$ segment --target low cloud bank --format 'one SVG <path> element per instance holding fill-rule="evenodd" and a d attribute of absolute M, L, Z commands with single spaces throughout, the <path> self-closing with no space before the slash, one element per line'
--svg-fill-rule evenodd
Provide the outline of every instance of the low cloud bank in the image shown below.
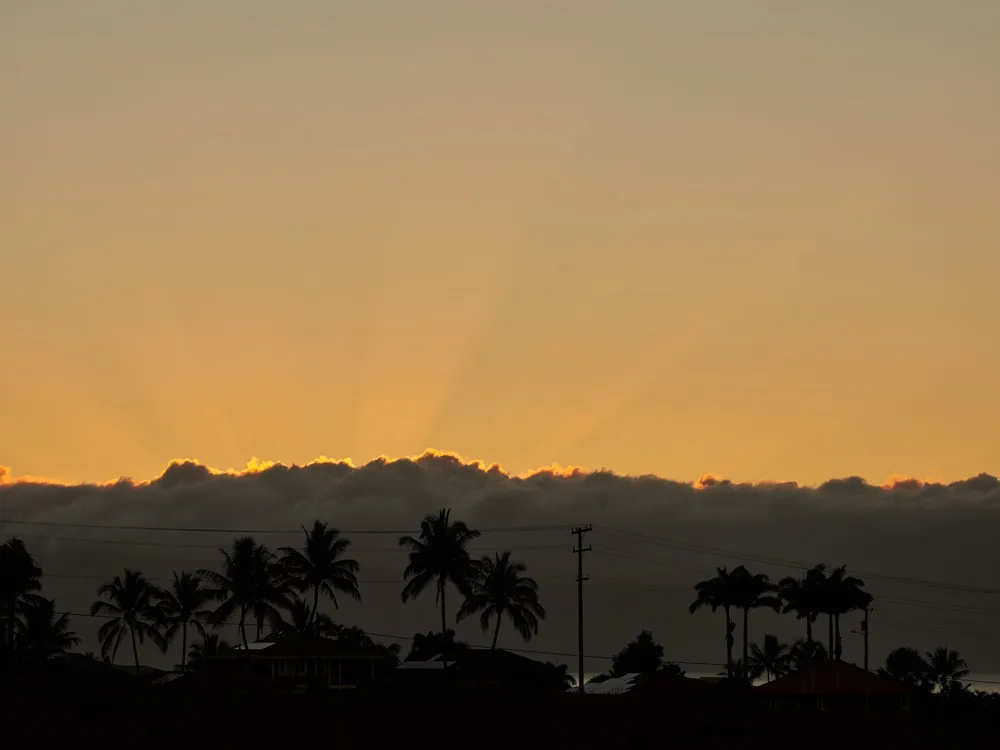
<path fill-rule="evenodd" d="M 587 652 L 608 656 L 643 627 L 650 628 L 676 661 L 720 662 L 724 648 L 721 617 L 687 614 L 692 585 L 720 565 L 746 564 L 775 578 L 794 573 L 798 564 L 844 564 L 864 577 L 877 600 L 872 622 L 872 661 L 880 662 L 889 648 L 906 643 L 925 650 L 942 643 L 960 649 L 976 672 L 1000 671 L 1000 647 L 989 634 L 1000 632 L 1000 480 L 988 473 L 947 484 L 900 478 L 878 487 L 856 477 L 834 479 L 812 488 L 787 482 L 737 483 L 706 476 L 693 483 L 557 468 L 512 477 L 498 466 L 466 461 L 452 454 L 429 452 L 412 459 L 380 460 L 358 467 L 325 459 L 302 467 L 257 463 L 244 472 L 218 472 L 192 461 L 175 462 L 153 481 L 70 486 L 38 481 L 16 481 L 0 467 L 0 536 L 21 535 L 46 569 L 46 592 L 64 609 L 85 613 L 100 582 L 128 565 L 160 578 L 177 569 L 212 567 L 237 529 L 248 529 L 271 548 L 298 543 L 301 526 L 318 517 L 350 532 L 362 570 L 364 604 L 345 604 L 332 616 L 390 636 L 436 628 L 433 598 L 404 606 L 398 598 L 405 555 L 396 548 L 396 535 L 414 530 L 422 516 L 444 506 L 471 525 L 485 530 L 477 550 L 512 549 L 538 579 L 550 615 L 538 638 L 523 647 L 571 654 L 575 649 L 575 560 L 568 526 L 591 523 L 593 552 L 587 555 Z M 787 616 L 753 613 L 750 637 L 760 641 L 765 630 L 789 639 L 801 636 L 802 624 Z M 860 637 L 845 637 L 846 657 L 860 660 Z M 117 530 L 100 526 L 167 527 L 189 531 Z M 459 628 L 464 638 L 483 641 L 474 623 Z M 90 639 L 97 626 L 80 618 L 75 627 Z M 523 646 L 513 632 L 502 631 L 501 645 Z M 694 672 L 718 671 L 708 664 L 688 666 Z M 592 660 L 593 671 L 604 669 L 604 661 Z"/>

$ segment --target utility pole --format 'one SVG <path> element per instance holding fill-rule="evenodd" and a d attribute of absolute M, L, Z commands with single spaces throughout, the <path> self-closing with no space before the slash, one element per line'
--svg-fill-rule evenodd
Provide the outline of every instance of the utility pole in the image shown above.
<path fill-rule="evenodd" d="M 862 631 L 864 642 L 864 668 L 867 672 L 869 668 L 869 622 L 870 606 L 866 605 L 864 608 L 864 618 L 862 622 Z"/>
<path fill-rule="evenodd" d="M 583 584 L 587 579 L 583 573 L 583 554 L 592 550 L 591 546 L 583 547 L 583 534 L 592 531 L 592 525 L 573 528 L 571 534 L 575 535 L 577 539 L 576 546 L 573 551 L 577 555 L 578 571 L 577 579 L 578 587 L 578 623 L 579 691 L 581 695 L 585 692 L 584 683 L 584 619 Z"/>

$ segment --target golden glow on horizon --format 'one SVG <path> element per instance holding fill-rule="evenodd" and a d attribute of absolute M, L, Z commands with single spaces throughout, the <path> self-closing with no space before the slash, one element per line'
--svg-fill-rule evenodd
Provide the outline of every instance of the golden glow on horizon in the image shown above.
<path fill-rule="evenodd" d="M 516 477 L 539 467 L 607 467 L 631 476 L 789 478 L 810 487 L 846 475 L 964 478 L 998 473 L 1000 248 L 1000 4 L 994 0 L 885 0 L 874 4 L 719 1 L 567 0 L 478 3 L 443 0 L 318 3 L 236 0 L 184 4 L 34 0 L 3 5 L 0 27 L 0 142 L 7 144 L 0 183 L 0 464 L 67 484 L 115 476 L 156 477 L 174 456 L 197 456 L 209 466 L 262 470 L 267 455 L 302 465 L 316 455 L 413 456 L 427 446 L 451 446 L 463 455 L 488 456 Z"/>
<path fill-rule="evenodd" d="M 610 469 L 591 469 L 553 465 L 518 473 L 509 472 L 497 463 L 488 463 L 478 459 L 466 459 L 457 453 L 429 448 L 419 454 L 394 458 L 382 455 L 362 465 L 356 465 L 350 458 L 334 459 L 322 456 L 300 465 L 252 458 L 243 469 L 219 469 L 206 465 L 195 459 L 187 458 L 170 460 L 165 470 L 152 479 L 133 481 L 136 486 L 148 485 L 161 479 L 171 467 L 181 465 L 193 465 L 205 468 L 210 475 L 239 477 L 261 473 L 275 467 L 303 468 L 319 464 L 333 464 L 358 469 L 373 465 L 394 463 L 398 461 L 409 461 L 417 463 L 427 459 L 449 459 L 460 465 L 512 479 L 528 479 L 542 475 L 565 478 L 602 472 L 610 472 L 621 476 L 625 476 Z M 704 490 L 727 483 L 758 487 L 777 487 L 782 486 L 809 487 L 790 480 L 784 481 L 773 480 L 735 481 L 707 473 L 689 484 L 696 490 Z M 878 486 L 884 490 L 903 489 L 919 489 L 928 485 L 949 483 L 942 479 L 922 479 L 895 474 Z M 0 466 L 0 484 L 38 483 L 65 486 L 65 482 L 38 477 L 16 477 L 9 467 Z M 85 483 L 94 486 L 112 486 L 123 480 L 123 476 L 113 480 Z M 660 477 L 667 480 L 684 482 L 672 477 Z M 650 474 L 630 475 L 637 477 L 655 476 Z"/>

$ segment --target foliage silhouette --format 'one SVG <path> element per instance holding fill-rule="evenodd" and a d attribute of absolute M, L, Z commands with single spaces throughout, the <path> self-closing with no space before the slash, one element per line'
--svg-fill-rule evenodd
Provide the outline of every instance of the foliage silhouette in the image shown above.
<path fill-rule="evenodd" d="M 361 597 L 357 575 L 361 565 L 355 560 L 342 557 L 351 545 L 350 540 L 341 537 L 339 530 L 330 527 L 317 519 L 310 530 L 303 528 L 305 540 L 302 550 L 286 547 L 279 549 L 283 554 L 281 561 L 292 587 L 300 592 L 311 591 L 313 595 L 311 614 L 313 618 L 318 616 L 319 599 L 321 594 L 330 599 L 338 609 L 337 591 L 359 601 Z"/>
<path fill-rule="evenodd" d="M 98 637 L 101 641 L 103 656 L 109 656 L 113 663 L 122 639 L 126 633 L 130 633 L 136 673 L 138 677 L 141 673 L 137 646 L 148 639 L 162 651 L 166 650 L 168 643 L 157 628 L 158 614 L 155 603 L 157 588 L 145 578 L 140 571 L 125 568 L 124 577 L 117 576 L 99 587 L 98 596 L 106 596 L 107 600 L 96 600 L 91 607 L 91 615 L 111 618 L 99 629 Z"/>
<path fill-rule="evenodd" d="M 828 615 L 830 624 L 830 652 L 836 660 L 842 659 L 842 641 L 840 631 L 840 616 L 869 606 L 874 598 L 864 590 L 864 583 L 861 579 L 847 575 L 846 565 L 831 570 L 825 581 L 821 586 L 822 594 L 822 611 Z"/>
<path fill-rule="evenodd" d="M 610 673 L 611 677 L 616 678 L 632 673 L 655 673 L 663 667 L 664 648 L 654 641 L 652 634 L 649 630 L 642 630 L 634 639 L 613 656 Z"/>
<path fill-rule="evenodd" d="M 253 615 L 257 622 L 257 639 L 261 637 L 262 621 L 267 620 L 274 627 L 283 620 L 279 608 L 287 609 L 291 606 L 288 583 L 281 568 L 274 557 L 264 545 L 258 545 L 251 537 L 245 536 L 234 540 L 230 551 L 220 550 L 223 556 L 222 572 L 200 569 L 198 573 L 211 587 L 208 594 L 220 603 L 207 620 L 218 628 L 234 616 L 238 616 L 238 630 L 241 642 L 247 658 L 251 658 L 246 630 L 247 615 Z"/>
<path fill-rule="evenodd" d="M 186 662 L 190 670 L 197 670 L 203 668 L 207 660 L 232 651 L 232 646 L 215 633 L 203 633 L 202 641 L 193 643 L 188 651 Z"/>
<path fill-rule="evenodd" d="M 762 675 L 766 677 L 767 682 L 771 681 L 772 676 L 779 677 L 788 673 L 791 659 L 790 649 L 787 645 L 780 643 L 776 635 L 765 634 L 763 646 L 752 644 L 748 664 L 750 671 L 751 679 L 757 679 Z"/>
<path fill-rule="evenodd" d="M 930 667 L 918 651 L 908 647 L 899 647 L 890 652 L 887 656 L 884 668 L 880 672 L 907 684 L 927 688 L 930 682 Z"/>
<path fill-rule="evenodd" d="M 306 636 L 312 635 L 328 637 L 337 634 L 338 628 L 329 616 L 323 613 L 317 615 L 308 602 L 295 595 L 289 598 L 287 610 L 289 616 L 277 622 L 275 635 L 281 637 L 292 635 Z"/>
<path fill-rule="evenodd" d="M 820 661 L 828 658 L 828 654 L 825 648 L 821 642 L 815 640 L 811 641 L 803 639 L 798 639 L 791 647 L 789 655 L 789 661 L 791 666 L 797 670 L 802 669 L 815 661 Z"/>
<path fill-rule="evenodd" d="M 468 593 L 455 618 L 459 621 L 479 613 L 481 629 L 485 632 L 489 631 L 491 618 L 496 620 L 491 649 L 496 648 L 502 620 L 505 612 L 523 640 L 528 641 L 538 632 L 540 620 L 544 620 L 546 612 L 538 599 L 538 584 L 531 578 L 521 575 L 528 570 L 523 563 L 510 561 L 510 551 L 506 551 L 492 559 L 487 556 L 470 564 L 472 573 L 468 583 Z"/>
<path fill-rule="evenodd" d="M 11 538 L 0 546 L 0 609 L 5 626 L 3 630 L 3 644 L 12 654 L 15 646 L 17 614 L 24 606 L 36 603 L 42 598 L 35 593 L 41 590 L 42 569 L 37 565 L 21 539 Z"/>
<path fill-rule="evenodd" d="M 182 656 L 181 670 L 186 669 L 188 625 L 193 625 L 203 639 L 207 635 L 203 624 L 212 613 L 203 607 L 212 600 L 211 592 L 202 587 L 202 580 L 200 576 L 183 571 L 179 574 L 175 571 L 169 586 L 156 592 L 157 601 L 155 610 L 159 621 L 164 630 L 163 635 L 167 643 L 171 643 L 179 631 L 182 636 L 181 652 Z"/>
<path fill-rule="evenodd" d="M 700 582 L 695 585 L 697 597 L 688 608 L 692 614 L 702 607 L 709 607 L 713 613 L 722 608 L 725 614 L 726 634 L 726 675 L 731 678 L 734 674 L 733 655 L 734 632 L 735 626 L 732 620 L 731 609 L 737 605 L 737 582 L 726 567 L 717 568 L 716 577 Z"/>
<path fill-rule="evenodd" d="M 452 658 L 463 650 L 469 648 L 467 643 L 456 640 L 456 632 L 449 628 L 444 635 L 436 632 L 416 633 L 411 642 L 410 650 L 406 658 L 407 661 L 423 661 L 441 655 Z"/>
<path fill-rule="evenodd" d="M 400 596 L 404 603 L 423 592 L 433 581 L 436 585 L 436 600 L 441 606 L 441 633 L 447 633 L 446 592 L 448 582 L 453 583 L 463 595 L 468 595 L 470 590 L 471 563 L 467 549 L 468 544 L 479 536 L 479 532 L 468 528 L 462 521 L 450 522 L 450 509 L 441 509 L 437 515 L 428 515 L 421 521 L 419 537 L 404 536 L 399 539 L 399 545 L 409 549 L 409 561 L 404 573 L 405 585 Z"/>
<path fill-rule="evenodd" d="M 934 651 L 926 654 L 930 681 L 936 684 L 941 691 L 954 690 L 962 687 L 960 680 L 969 676 L 969 672 L 965 660 L 961 658 L 958 651 L 939 645 Z"/>
<path fill-rule="evenodd" d="M 749 612 L 753 609 L 766 607 L 778 612 L 781 607 L 781 600 L 773 594 L 778 591 L 778 586 L 769 582 L 768 576 L 764 574 L 752 574 L 742 565 L 734 569 L 730 575 L 734 588 L 734 597 L 733 604 L 743 611 L 743 648 L 742 659 L 743 669 L 742 674 L 745 680 L 750 678 L 746 671 L 749 665 Z"/>
<path fill-rule="evenodd" d="M 801 579 L 791 577 L 787 577 L 778 582 L 781 599 L 785 602 L 783 613 L 795 612 L 797 619 L 804 619 L 806 623 L 806 641 L 814 641 L 812 627 L 821 611 L 823 588 L 826 581 L 825 564 L 812 567 Z"/>
<path fill-rule="evenodd" d="M 69 627 L 69 613 L 57 614 L 54 600 L 39 598 L 25 605 L 22 609 L 22 618 L 17 622 L 18 630 L 15 641 L 16 651 L 30 658 L 47 658 L 64 653 L 80 643 L 80 639 Z"/>

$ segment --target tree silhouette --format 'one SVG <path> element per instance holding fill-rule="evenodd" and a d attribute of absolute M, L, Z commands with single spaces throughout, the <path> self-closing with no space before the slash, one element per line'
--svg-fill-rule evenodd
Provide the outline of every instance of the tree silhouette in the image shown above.
<path fill-rule="evenodd" d="M 142 644 L 147 638 L 162 651 L 166 650 L 168 644 L 157 628 L 155 622 L 158 616 L 155 606 L 156 588 L 137 570 L 125 569 L 123 578 L 118 576 L 102 585 L 98 590 L 98 596 L 107 596 L 107 601 L 97 600 L 91 606 L 91 616 L 102 616 L 111 618 L 99 629 L 98 636 L 102 644 L 102 656 L 109 656 L 113 662 L 120 643 L 126 633 L 130 634 L 137 677 L 141 674 L 138 652 L 138 644 Z"/>
<path fill-rule="evenodd" d="M 899 647 L 890 652 L 887 657 L 884 668 L 881 672 L 899 681 L 912 685 L 927 688 L 930 682 L 930 667 L 918 651 L 908 647 Z"/>
<path fill-rule="evenodd" d="M 840 660 L 842 656 L 842 642 L 840 632 L 840 616 L 870 606 L 873 599 L 871 595 L 864 591 L 864 583 L 861 579 L 847 575 L 846 565 L 831 570 L 822 586 L 822 610 L 828 614 L 832 625 L 831 630 L 832 637 L 830 645 L 831 653 L 835 659 Z"/>
<path fill-rule="evenodd" d="M 502 620 L 505 613 L 524 640 L 528 641 L 538 632 L 540 620 L 545 620 L 545 611 L 538 599 L 538 585 L 533 579 L 522 575 L 528 570 L 523 563 L 510 561 L 510 551 L 506 551 L 492 559 L 487 556 L 470 564 L 472 573 L 468 583 L 469 590 L 456 618 L 459 622 L 472 615 L 479 614 L 483 632 L 487 632 L 494 617 L 496 622 L 491 649 L 496 648 Z"/>
<path fill-rule="evenodd" d="M 4 619 L 3 642 L 6 648 L 12 653 L 15 646 L 17 614 L 25 605 L 37 603 L 40 599 L 35 592 L 40 590 L 43 571 L 35 562 L 21 539 L 11 538 L 0 546 L 0 605 Z"/>
<path fill-rule="evenodd" d="M 39 598 L 22 607 L 22 617 L 18 624 L 18 630 L 15 640 L 16 650 L 32 658 L 46 658 L 64 653 L 80 643 L 80 639 L 69 627 L 69 613 L 57 614 L 55 610 L 55 602 L 49 599 Z"/>
<path fill-rule="evenodd" d="M 794 612 L 797 618 L 806 620 L 806 641 L 814 641 L 812 627 L 821 611 L 823 588 L 826 581 L 825 565 L 820 564 L 807 571 L 803 578 L 786 577 L 778 583 L 781 598 L 785 602 L 784 613 Z"/>
<path fill-rule="evenodd" d="M 160 622 L 165 629 L 163 635 L 168 644 L 173 641 L 179 631 L 182 635 L 182 657 L 181 670 L 186 670 L 188 625 L 193 625 L 203 639 L 207 635 L 203 623 L 212 613 L 203 607 L 212 600 L 212 593 L 203 587 L 200 576 L 182 571 L 173 573 L 173 578 L 168 587 L 157 591 L 156 612 Z"/>
<path fill-rule="evenodd" d="M 289 601 L 288 612 L 289 617 L 284 619 L 278 623 L 276 629 L 279 636 L 297 635 L 302 636 L 314 635 L 323 637 L 336 635 L 339 631 L 337 626 L 328 615 L 321 613 L 317 615 L 311 608 L 308 602 L 294 595 Z"/>
<path fill-rule="evenodd" d="M 196 642 L 192 644 L 187 655 L 187 663 L 190 669 L 195 670 L 203 668 L 207 660 L 209 659 L 231 651 L 232 647 L 217 634 L 203 633 L 203 638 L 201 642 Z"/>
<path fill-rule="evenodd" d="M 756 644 L 752 644 L 748 665 L 755 679 L 762 674 L 766 676 L 766 680 L 770 682 L 772 675 L 779 677 L 787 673 L 791 657 L 789 647 L 779 642 L 777 636 L 765 633 L 763 647 Z"/>
<path fill-rule="evenodd" d="M 636 673 L 650 674 L 660 671 L 663 666 L 664 647 L 654 641 L 651 631 L 644 629 L 629 643 L 613 656 L 610 674 L 612 678 L 622 677 L 627 674 Z"/>
<path fill-rule="evenodd" d="M 733 632 L 735 627 L 731 615 L 731 608 L 736 605 L 736 597 L 737 591 L 733 575 L 725 567 L 717 568 L 716 577 L 697 583 L 695 587 L 697 597 L 688 609 L 692 614 L 700 608 L 709 607 L 713 613 L 722 608 L 725 614 L 726 632 L 726 675 L 731 678 L 733 674 L 733 645 L 734 639 Z"/>
<path fill-rule="evenodd" d="M 424 661 L 439 655 L 443 655 L 447 658 L 452 658 L 458 653 L 469 647 L 467 643 L 456 640 L 455 630 L 449 629 L 444 634 L 433 632 L 415 634 L 411 642 L 411 648 L 405 660 L 410 661 Z"/>
<path fill-rule="evenodd" d="M 941 691 L 954 690 L 961 687 L 961 680 L 970 674 L 965 660 L 961 658 L 958 651 L 941 646 L 926 654 L 930 680 L 937 685 Z"/>
<path fill-rule="evenodd" d="M 360 602 L 361 596 L 356 574 L 360 569 L 360 564 L 355 560 L 342 557 L 351 545 L 350 540 L 340 537 L 340 532 L 317 519 L 309 531 L 304 528 L 305 542 L 301 551 L 290 546 L 279 549 L 283 554 L 281 562 L 287 572 L 292 586 L 300 592 L 312 591 L 313 597 L 310 617 L 317 618 L 320 593 L 327 597 L 339 608 L 336 592 L 340 592 Z"/>
<path fill-rule="evenodd" d="M 743 611 L 743 655 L 742 659 L 744 679 L 748 679 L 749 675 L 746 671 L 749 665 L 749 633 L 748 626 L 749 612 L 753 609 L 766 607 L 778 612 L 781 607 L 780 599 L 774 594 L 779 588 L 770 582 L 766 574 L 752 574 L 742 565 L 732 571 L 730 577 L 733 584 L 735 597 L 732 603 Z"/>
<path fill-rule="evenodd" d="M 827 659 L 828 655 L 826 650 L 821 642 L 815 640 L 811 641 L 801 639 L 792 644 L 789 655 L 790 663 L 797 670 L 804 668 L 814 661 L 819 661 Z"/>
<path fill-rule="evenodd" d="M 266 619 L 274 625 L 283 621 L 278 607 L 289 607 L 288 585 L 277 565 L 274 557 L 265 546 L 256 544 L 252 537 L 241 537 L 234 540 L 230 551 L 220 550 L 223 556 L 223 566 L 221 572 L 202 569 L 197 572 L 211 587 L 209 591 L 210 596 L 221 603 L 208 618 L 209 622 L 217 627 L 223 625 L 234 616 L 238 616 L 238 629 L 241 642 L 248 659 L 250 658 L 249 644 L 246 632 L 246 617 L 253 614 L 257 622 L 257 636 L 259 640 L 262 621 Z"/>
<path fill-rule="evenodd" d="M 432 582 L 436 582 L 436 600 L 441 606 L 441 633 L 447 633 L 446 600 L 446 589 L 449 581 L 455 585 L 463 595 L 469 594 L 470 562 L 467 547 L 471 541 L 479 536 L 479 532 L 468 528 L 462 521 L 450 522 L 450 509 L 443 509 L 436 515 L 428 515 L 421 522 L 419 538 L 404 536 L 399 539 L 399 545 L 409 549 L 409 561 L 404 573 L 405 585 L 400 596 L 404 603 L 423 592 Z"/>

